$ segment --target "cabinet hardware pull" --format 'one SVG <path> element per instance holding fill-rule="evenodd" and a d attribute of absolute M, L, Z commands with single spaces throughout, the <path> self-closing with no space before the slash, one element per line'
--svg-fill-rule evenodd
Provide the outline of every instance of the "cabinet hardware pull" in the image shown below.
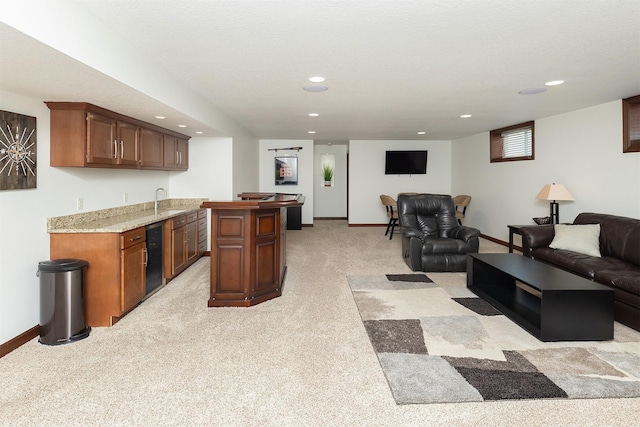
<path fill-rule="evenodd" d="M 149 255 L 147 249 L 148 248 L 144 248 L 145 257 L 144 266 L 146 267 L 148 264 Z"/>
<path fill-rule="evenodd" d="M 132 238 L 130 238 L 131 243 L 132 242 L 138 240 L 142 238 L 143 237 L 139 235 L 137 236 L 136 236 Z"/>
<path fill-rule="evenodd" d="M 120 157 L 122 160 L 124 152 L 124 147 L 122 139 L 120 142 L 120 150 L 121 148 Z"/>
<path fill-rule="evenodd" d="M 115 140 L 113 141 L 114 147 L 114 154 L 113 158 L 116 159 L 117 159 L 117 152 L 118 150 L 117 145 L 117 141 Z"/>

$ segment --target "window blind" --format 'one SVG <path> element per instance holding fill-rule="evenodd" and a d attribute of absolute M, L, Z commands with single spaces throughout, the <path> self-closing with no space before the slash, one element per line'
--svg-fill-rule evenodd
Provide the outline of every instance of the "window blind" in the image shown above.
<path fill-rule="evenodd" d="M 501 134 L 503 142 L 503 150 L 502 157 L 505 158 L 532 157 L 532 131 L 531 127 L 525 127 L 506 131 Z"/>

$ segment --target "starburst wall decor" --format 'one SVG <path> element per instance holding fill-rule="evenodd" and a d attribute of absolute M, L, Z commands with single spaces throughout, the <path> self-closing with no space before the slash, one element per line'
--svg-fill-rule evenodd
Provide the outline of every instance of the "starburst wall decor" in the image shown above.
<path fill-rule="evenodd" d="M 25 189 L 36 188 L 37 176 L 36 160 L 37 156 L 36 121 L 35 117 L 28 116 L 0 110 L 0 190 Z"/>

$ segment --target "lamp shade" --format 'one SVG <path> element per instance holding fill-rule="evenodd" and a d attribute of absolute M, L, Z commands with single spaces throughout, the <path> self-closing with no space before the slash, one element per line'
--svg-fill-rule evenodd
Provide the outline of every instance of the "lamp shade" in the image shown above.
<path fill-rule="evenodd" d="M 571 201 L 575 200 L 574 198 L 564 186 L 564 185 L 554 183 L 545 185 L 536 197 L 536 199 L 547 200 L 552 200 Z"/>

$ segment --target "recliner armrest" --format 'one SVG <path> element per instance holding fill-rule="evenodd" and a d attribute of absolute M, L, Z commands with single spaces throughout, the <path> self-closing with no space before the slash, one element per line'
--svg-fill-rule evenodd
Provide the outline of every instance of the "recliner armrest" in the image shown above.
<path fill-rule="evenodd" d="M 448 237 L 458 239 L 467 242 L 474 238 L 478 238 L 480 234 L 479 230 L 471 227 L 465 226 L 459 226 L 452 229 L 448 231 Z"/>
<path fill-rule="evenodd" d="M 405 226 L 401 226 L 400 231 L 403 237 L 407 237 L 408 238 L 412 237 L 416 237 L 420 239 L 420 240 L 424 240 L 424 233 L 420 230 L 416 228 L 412 227 Z"/>

